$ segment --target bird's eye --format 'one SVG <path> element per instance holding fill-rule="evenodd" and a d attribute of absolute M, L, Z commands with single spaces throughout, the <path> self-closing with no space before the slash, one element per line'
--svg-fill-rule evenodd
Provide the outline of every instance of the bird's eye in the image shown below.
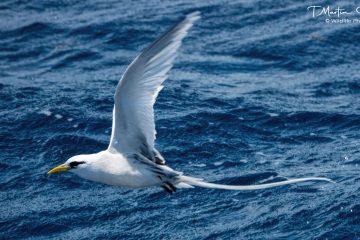
<path fill-rule="evenodd" d="M 72 161 L 74 162 L 70 162 L 70 166 L 71 168 L 75 168 L 77 166 L 81 164 L 84 164 L 86 162 L 82 161 Z"/>

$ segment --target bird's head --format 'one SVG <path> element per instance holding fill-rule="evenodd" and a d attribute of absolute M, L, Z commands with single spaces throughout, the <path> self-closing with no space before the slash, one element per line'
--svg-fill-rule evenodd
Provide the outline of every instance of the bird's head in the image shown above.
<path fill-rule="evenodd" d="M 87 162 L 86 163 L 86 159 L 81 155 L 77 156 L 72 157 L 65 162 L 65 163 L 58 166 L 48 171 L 48 174 L 50 174 L 58 172 L 64 172 L 68 171 L 75 172 L 85 167 Z"/>

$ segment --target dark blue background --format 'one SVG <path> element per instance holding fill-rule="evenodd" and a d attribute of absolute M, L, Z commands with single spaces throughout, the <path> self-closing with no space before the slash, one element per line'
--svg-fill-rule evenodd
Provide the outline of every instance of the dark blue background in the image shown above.
<path fill-rule="evenodd" d="M 360 87 L 359 71 L 360 49 L 360 24 L 326 24 L 323 17 L 313 19 L 306 7 L 315 3 L 304 1 L 159 1 L 25 1 L 3 0 L 0 6 L 0 239 L 92 239 L 96 238 L 147 239 L 355 239 L 360 237 L 359 167 Z M 173 69 L 155 106 L 157 130 L 157 147 L 162 153 L 170 166 L 189 175 L 227 184 L 252 184 L 305 176 L 326 176 L 335 180 L 338 184 L 314 183 L 300 184 L 258 191 L 242 192 L 205 189 L 180 190 L 172 197 L 159 188 L 134 190 L 102 185 L 83 180 L 71 174 L 46 175 L 48 170 L 72 156 L 81 153 L 93 153 L 107 148 L 111 127 L 111 114 L 115 87 L 125 68 L 139 52 L 183 15 L 194 10 L 202 11 L 202 19 L 196 23 L 185 40 Z M 318 5 L 354 7 L 352 1 L 317 1 Z"/>

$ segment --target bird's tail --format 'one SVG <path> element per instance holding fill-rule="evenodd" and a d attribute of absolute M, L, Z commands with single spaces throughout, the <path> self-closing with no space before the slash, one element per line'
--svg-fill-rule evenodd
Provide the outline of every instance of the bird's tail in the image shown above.
<path fill-rule="evenodd" d="M 231 185 L 217 184 L 205 182 L 201 179 L 187 176 L 181 176 L 181 182 L 176 186 L 179 187 L 189 187 L 187 188 L 192 187 L 194 186 L 206 188 L 220 189 L 231 190 L 254 190 L 270 188 L 280 186 L 296 183 L 308 181 L 323 181 L 335 183 L 331 179 L 320 177 L 314 177 L 298 178 L 290 179 L 283 181 L 263 184 L 251 185 Z"/>

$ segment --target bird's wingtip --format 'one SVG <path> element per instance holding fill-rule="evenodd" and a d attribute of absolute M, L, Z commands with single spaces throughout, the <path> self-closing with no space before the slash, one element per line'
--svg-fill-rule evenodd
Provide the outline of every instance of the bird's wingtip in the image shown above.
<path fill-rule="evenodd" d="M 195 21 L 201 18 L 201 12 L 199 11 L 196 11 L 192 12 L 186 15 L 186 18 L 190 19 L 194 21 Z"/>

